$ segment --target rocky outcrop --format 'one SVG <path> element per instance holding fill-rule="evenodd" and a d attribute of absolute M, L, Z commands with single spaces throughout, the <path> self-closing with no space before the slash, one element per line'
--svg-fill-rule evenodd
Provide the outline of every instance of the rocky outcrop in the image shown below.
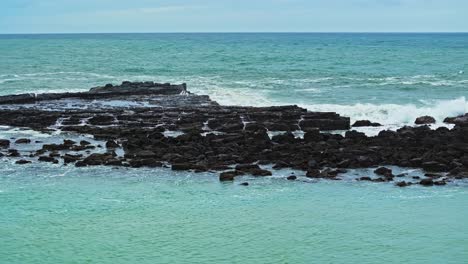
<path fill-rule="evenodd" d="M 428 124 L 432 124 L 436 123 L 436 122 L 435 118 L 434 118 L 430 116 L 423 116 L 419 117 L 415 120 L 415 124 L 420 125 Z"/>
<path fill-rule="evenodd" d="M 311 112 L 297 106 L 257 107 L 231 106 L 221 106 L 207 97 L 192 94 L 180 95 L 154 94 L 150 96 L 133 94 L 130 89 L 143 90 L 140 85 L 125 84 L 119 88 L 112 86 L 96 89 L 89 93 L 100 95 L 103 102 L 117 98 L 142 102 L 157 101 L 158 105 L 137 104 L 123 107 L 118 106 L 89 108 L 63 108 L 63 100 L 45 101 L 31 105 L 10 105 L 0 110 L 0 125 L 27 127 L 44 132 L 56 130 L 80 134 L 88 134 L 104 142 L 101 147 L 84 141 L 78 142 L 67 140 L 59 144 L 45 144 L 28 158 L 35 161 L 70 164 L 80 167 L 89 166 L 168 167 L 174 170 L 191 170 L 197 172 L 218 172 L 221 181 L 233 181 L 237 177 L 244 175 L 263 177 L 273 174 L 259 165 L 272 164 L 274 169 L 290 168 L 304 171 L 307 177 L 314 179 L 340 180 L 340 175 L 353 168 L 365 168 L 389 165 L 420 168 L 432 173 L 448 172 L 448 179 L 468 178 L 468 128 L 458 123 L 453 129 L 441 128 L 432 131 L 428 126 L 404 127 L 396 131 L 382 131 L 372 138 L 358 131 L 346 131 L 345 135 L 329 133 L 330 130 L 350 130 L 350 120 L 335 113 L 325 112 Z M 395 177 L 390 169 L 379 167 L 376 171 L 377 179 L 361 177 L 361 181 L 382 182 L 392 182 Z M 10 140 L 0 140 L 0 155 L 21 158 L 22 152 L 10 150 Z M 115 97 L 115 89 L 127 89 L 128 94 L 123 97 Z M 78 98 L 72 102 L 78 106 L 89 103 L 88 99 Z M 433 180 L 434 185 L 442 185 L 447 181 Z M 400 182 L 396 184 L 403 187 L 409 184 Z M 50 95 L 39 95 L 35 97 L 46 98 Z M 118 149 L 124 155 L 117 155 Z M 50 106 L 56 106 L 52 112 Z M 178 88 L 166 86 L 173 90 Z"/>
<path fill-rule="evenodd" d="M 178 85 L 173 85 L 169 83 L 159 84 L 161 83 L 147 82 L 133 82 L 125 81 L 120 85 L 116 85 L 110 84 L 100 87 L 91 88 L 89 92 L 90 94 L 99 93 L 114 93 L 137 94 L 148 94 L 171 95 L 179 94 L 183 93 L 187 93 L 187 86 L 185 83 Z"/>
<path fill-rule="evenodd" d="M 382 126 L 381 124 L 376 122 L 372 122 L 368 120 L 358 120 L 351 126 L 354 127 L 378 127 Z"/>
<path fill-rule="evenodd" d="M 461 116 L 455 117 L 447 117 L 444 121 L 445 123 L 458 125 L 459 126 L 468 126 L 468 114 L 466 114 Z"/>
<path fill-rule="evenodd" d="M 9 104 L 21 104 L 55 100 L 68 99 L 72 98 L 85 100 L 117 98 L 128 95 L 175 95 L 186 94 L 188 93 L 186 84 L 174 85 L 167 83 L 163 84 L 151 82 L 130 82 L 126 81 L 119 85 L 115 86 L 110 84 L 100 87 L 96 87 L 87 92 L 78 92 L 72 93 L 68 92 L 64 93 L 57 93 L 35 94 L 32 93 L 15 95 L 0 96 L 0 105 Z M 129 98 L 124 97 L 120 99 L 125 100 Z"/>

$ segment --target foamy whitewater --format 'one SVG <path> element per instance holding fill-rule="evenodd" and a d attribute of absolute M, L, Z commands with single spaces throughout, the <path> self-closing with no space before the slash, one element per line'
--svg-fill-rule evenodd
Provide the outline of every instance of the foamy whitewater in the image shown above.
<path fill-rule="evenodd" d="M 353 181 L 356 177 L 373 176 L 372 169 L 352 170 L 343 176 L 343 181 L 308 180 L 302 172 L 295 172 L 300 181 L 290 182 L 285 179 L 292 171 L 275 171 L 274 176 L 265 178 L 241 177 L 233 184 L 220 184 L 217 174 L 205 173 L 175 172 L 165 169 L 139 169 L 100 167 L 84 168 L 36 163 L 20 166 L 9 159 L 0 158 L 0 263 L 227 263 L 465 263 L 468 258 L 468 190 L 466 181 L 453 182 L 443 187 L 426 188 L 418 186 L 401 189 L 390 184 Z M 125 81 L 187 82 L 190 92 L 207 95 L 222 104 L 260 106 L 294 104 L 315 111 L 332 111 L 351 117 L 352 121 L 366 119 L 384 124 L 384 128 L 359 128 L 368 134 L 376 134 L 382 129 L 396 129 L 405 125 L 412 125 L 417 116 L 432 115 L 438 122 L 432 127 L 445 126 L 443 118 L 467 113 L 468 83 L 468 34 L 93 34 L 95 35 L 0 35 L 0 95 L 34 92 L 87 91 L 90 87 Z M 35 138 L 47 143 L 62 140 L 63 134 L 48 135 L 28 130 L 0 127 L 0 138 Z M 409 168 L 393 168 L 395 173 L 407 173 L 411 176 L 421 176 L 424 172 Z M 249 181 L 250 187 L 238 186 L 241 181 Z M 80 139 L 93 140 L 83 135 L 74 135 Z M 109 104 L 120 105 L 124 102 L 115 101 Z M 33 147 L 21 146 L 25 150 Z"/>

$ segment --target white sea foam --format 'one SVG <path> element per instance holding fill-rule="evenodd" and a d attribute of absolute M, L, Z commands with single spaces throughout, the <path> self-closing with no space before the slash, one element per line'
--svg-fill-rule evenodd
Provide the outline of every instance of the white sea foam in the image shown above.
<path fill-rule="evenodd" d="M 451 100 L 442 100 L 430 102 L 424 102 L 424 106 L 417 106 L 413 104 L 397 105 L 399 104 L 383 104 L 379 105 L 373 104 L 362 104 L 344 105 L 330 104 L 300 105 L 311 111 L 327 111 L 336 112 L 344 116 L 350 117 L 352 122 L 359 120 L 370 120 L 374 122 L 378 122 L 384 125 L 383 127 L 359 129 L 368 134 L 375 134 L 384 128 L 387 129 L 396 129 L 405 125 L 413 125 L 416 118 L 425 115 L 433 116 L 437 122 L 433 127 L 450 126 L 442 122 L 447 117 L 459 116 L 466 113 L 468 108 L 468 103 L 465 97 L 460 98 Z"/>

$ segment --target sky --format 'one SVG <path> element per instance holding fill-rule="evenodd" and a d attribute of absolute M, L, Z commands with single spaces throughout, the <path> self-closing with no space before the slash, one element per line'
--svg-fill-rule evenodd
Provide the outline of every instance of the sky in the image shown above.
<path fill-rule="evenodd" d="M 468 0 L 196 0 L 21 0 L 0 0 L 0 33 L 78 33 L 153 32 L 468 32 Z"/>

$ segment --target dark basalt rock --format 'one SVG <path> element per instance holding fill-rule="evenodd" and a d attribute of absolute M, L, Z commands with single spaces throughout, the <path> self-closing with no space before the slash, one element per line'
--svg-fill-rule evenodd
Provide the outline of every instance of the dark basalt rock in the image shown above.
<path fill-rule="evenodd" d="M 8 148 L 10 145 L 10 141 L 5 139 L 0 139 L 0 148 Z"/>
<path fill-rule="evenodd" d="M 234 179 L 235 177 L 244 175 L 244 173 L 240 171 L 229 171 L 225 172 L 222 172 L 219 177 L 220 181 L 234 181 Z"/>
<path fill-rule="evenodd" d="M 80 141 L 80 145 L 83 146 L 87 146 L 91 144 L 91 143 L 85 140 L 81 140 L 83 141 Z"/>
<path fill-rule="evenodd" d="M 425 186 L 432 186 L 434 185 L 434 181 L 431 179 L 422 179 L 419 183 L 420 185 Z"/>
<path fill-rule="evenodd" d="M 434 185 L 438 186 L 442 186 L 447 185 L 447 182 L 444 180 L 440 180 L 442 181 L 434 181 Z"/>
<path fill-rule="evenodd" d="M 366 137 L 365 133 L 354 131 L 356 130 L 351 130 L 353 131 L 348 131 L 345 133 L 345 137 L 351 139 L 365 139 Z"/>
<path fill-rule="evenodd" d="M 318 142 L 322 140 L 323 138 L 323 136 L 321 134 L 319 129 L 309 129 L 304 135 L 304 141 L 309 142 Z"/>
<path fill-rule="evenodd" d="M 466 114 L 461 116 L 455 117 L 448 117 L 445 119 L 444 120 L 445 123 L 453 124 L 461 126 L 468 126 L 468 114 Z"/>
<path fill-rule="evenodd" d="M 311 178 L 320 178 L 320 170 L 316 169 L 309 169 L 306 174 L 306 177 Z"/>
<path fill-rule="evenodd" d="M 240 164 L 235 167 L 235 168 L 236 171 L 240 171 L 244 172 L 249 173 L 253 171 L 254 171 L 262 169 L 256 164 Z"/>
<path fill-rule="evenodd" d="M 385 167 L 381 167 L 377 169 L 374 172 L 375 174 L 383 176 L 390 175 L 392 175 L 392 170 Z"/>
<path fill-rule="evenodd" d="M 74 98 L 85 99 L 89 100 L 113 97 L 129 95 L 178 95 L 183 93 L 187 93 L 186 84 L 175 85 L 167 84 L 162 84 L 151 82 L 124 82 L 118 86 L 109 85 L 109 84 L 102 87 L 96 87 L 87 92 L 67 93 L 33 94 L 25 94 L 0 96 L 0 104 L 16 104 L 33 103 L 43 101 L 59 100 L 63 99 Z"/>
<path fill-rule="evenodd" d="M 355 122 L 352 126 L 353 127 L 378 127 L 383 126 L 380 123 L 372 122 L 368 120 L 359 120 Z"/>
<path fill-rule="evenodd" d="M 21 159 L 23 160 L 19 160 L 14 163 L 17 164 L 21 164 L 19 165 L 29 164 L 33 162 L 26 160 Z"/>
<path fill-rule="evenodd" d="M 31 140 L 26 138 L 22 138 L 17 140 L 16 139 L 15 144 L 27 144 L 31 143 Z"/>
<path fill-rule="evenodd" d="M 8 156 L 11 157 L 20 157 L 20 154 L 18 150 L 14 149 L 9 149 L 8 152 Z"/>
<path fill-rule="evenodd" d="M 261 169 L 254 169 L 256 170 L 252 170 L 248 172 L 254 176 L 264 177 L 265 176 L 272 176 L 272 173 L 270 171 Z"/>
<path fill-rule="evenodd" d="M 75 162 L 75 166 L 79 167 L 82 166 L 90 166 L 105 165 L 109 162 L 111 162 L 115 161 L 115 154 L 113 153 L 104 153 L 102 154 L 98 153 L 94 153 L 87 157 L 83 160 L 76 163 Z"/>
<path fill-rule="evenodd" d="M 401 181 L 401 182 L 396 183 L 396 186 L 401 187 L 406 187 L 412 185 L 412 183 L 410 182 Z"/>
<path fill-rule="evenodd" d="M 0 107 L 0 125 L 31 128 L 46 133 L 57 129 L 71 133 L 92 135 L 95 139 L 104 141 L 108 151 L 122 147 L 124 154 L 122 158 L 113 153 L 95 153 L 104 150 L 86 141 L 77 142 L 66 140 L 60 144 L 47 144 L 30 155 L 45 161 L 58 162 L 57 158 L 63 159 L 64 164 L 73 163 L 78 167 L 91 166 L 161 167 L 171 165 L 173 170 L 214 171 L 232 170 L 220 174 L 220 181 L 230 181 L 240 175 L 269 176 L 272 172 L 261 169 L 259 165 L 273 165 L 274 169 L 288 168 L 306 171 L 309 178 L 337 180 L 339 175 L 349 168 L 367 168 L 385 165 L 421 168 L 429 172 L 450 172 L 446 177 L 433 177 L 433 185 L 442 184 L 451 179 L 468 177 L 468 135 L 468 127 L 464 126 L 463 117 L 447 121 L 456 122 L 454 129 L 440 128 L 433 131 L 427 126 L 401 128 L 396 131 L 381 131 L 377 136 L 369 137 L 357 131 L 347 131 L 344 135 L 325 133 L 329 130 L 350 130 L 350 119 L 334 113 L 309 112 L 305 109 L 295 106 L 265 107 L 222 106 L 204 96 L 190 94 L 185 87 L 166 84 L 126 82 L 119 86 L 109 85 L 95 89 L 90 92 L 36 95 L 15 101 L 17 97 L 3 98 L 9 105 Z M 362 181 L 389 182 L 395 178 L 390 169 L 380 168 L 375 171 L 381 177 L 374 180 L 363 176 Z M 21 157 L 22 153 L 15 150 L 4 151 L 10 147 L 10 140 L 0 140 L 1 155 Z M 125 106 L 109 106 L 103 103 L 112 104 L 114 99 L 136 104 Z M 297 130 L 304 132 L 304 138 L 297 137 L 292 133 Z M 354 125 L 374 125 L 369 121 L 363 120 Z M 270 139 L 267 131 L 282 133 Z M 68 108 L 71 99 L 74 107 Z M 76 150 L 83 155 L 75 155 Z"/>
<path fill-rule="evenodd" d="M 56 163 L 56 164 L 60 162 L 56 159 L 52 157 L 46 156 L 40 156 L 38 160 L 42 162 L 47 162 Z"/>
<path fill-rule="evenodd" d="M 448 166 L 445 165 L 441 163 L 434 161 L 429 161 L 431 162 L 426 162 L 422 163 L 422 168 L 427 171 L 436 172 L 445 172 L 449 170 Z"/>
<path fill-rule="evenodd" d="M 111 85 L 113 84 L 108 84 L 102 87 L 96 87 L 91 89 L 89 93 L 116 93 L 141 94 L 150 93 L 166 95 L 176 94 L 180 94 L 187 91 L 187 87 L 185 83 L 180 85 L 172 85 L 168 83 L 164 84 L 157 83 L 151 82 L 134 82 L 124 81 L 121 85 L 117 86 Z"/>
<path fill-rule="evenodd" d="M 106 148 L 111 149 L 115 149 L 120 147 L 115 141 L 111 140 L 110 140 L 106 142 Z"/>
<path fill-rule="evenodd" d="M 76 155 L 68 154 L 64 154 L 66 155 L 62 156 L 63 159 L 65 164 L 77 162 L 77 161 L 81 160 L 82 156 L 83 155 Z"/>
<path fill-rule="evenodd" d="M 415 120 L 415 124 L 421 125 L 424 124 L 432 124 L 436 123 L 436 122 L 435 118 L 434 118 L 430 116 L 421 116 L 423 117 L 419 117 Z"/>
<path fill-rule="evenodd" d="M 289 176 L 288 175 L 287 180 L 288 180 L 292 181 L 297 180 L 297 176 L 293 175 Z"/>

